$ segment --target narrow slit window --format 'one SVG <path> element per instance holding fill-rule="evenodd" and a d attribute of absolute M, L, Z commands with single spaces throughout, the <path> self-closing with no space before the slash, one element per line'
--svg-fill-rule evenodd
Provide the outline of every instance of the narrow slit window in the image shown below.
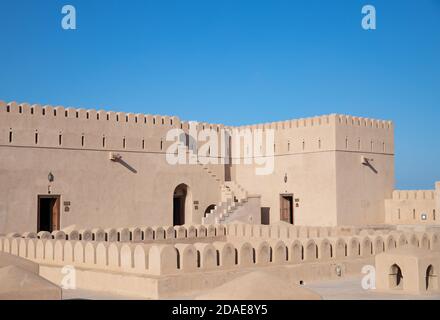
<path fill-rule="evenodd" d="M 80 112 L 76 111 L 76 118 L 79 118 L 79 113 Z"/>
<path fill-rule="evenodd" d="M 24 111 L 23 110 L 22 106 L 19 106 L 19 112 L 20 114 Z"/>
<path fill-rule="evenodd" d="M 107 137 L 103 136 L 102 141 L 102 147 L 105 148 L 106 144 L 106 138 Z"/>
<path fill-rule="evenodd" d="M 145 116 L 144 118 L 144 124 L 148 123 L 147 122 L 147 118 Z"/>
<path fill-rule="evenodd" d="M 305 150 L 305 142 L 303 139 L 302 145 L 302 149 Z"/>
<path fill-rule="evenodd" d="M 30 110 L 30 111 L 33 116 L 34 112 L 34 110 L 33 106 Z"/>
<path fill-rule="evenodd" d="M 161 140 L 160 143 L 160 150 L 163 150 L 163 140 Z"/>
<path fill-rule="evenodd" d="M 434 208 L 433 213 L 433 219 L 435 222 L 436 218 L 436 211 Z"/>
<path fill-rule="evenodd" d="M 288 141 L 287 148 L 288 153 L 290 150 L 290 141 Z"/>
<path fill-rule="evenodd" d="M 130 121 L 129 120 L 129 118 L 127 114 L 126 116 L 126 122 Z"/>
<path fill-rule="evenodd" d="M 370 143 L 370 148 L 372 152 L 374 149 L 374 143 L 372 140 Z"/>
<path fill-rule="evenodd" d="M 157 119 L 153 118 L 153 124 L 156 124 L 156 120 Z"/>
<path fill-rule="evenodd" d="M 349 145 L 348 138 L 349 137 L 346 137 L 345 140 L 345 148 L 348 149 L 348 143 Z"/>
<path fill-rule="evenodd" d="M 109 119 L 109 114 L 107 114 L 106 116 L 107 122 Z"/>
<path fill-rule="evenodd" d="M 10 106 L 8 104 L 6 107 L 6 110 L 9 114 L 10 110 Z"/>
<path fill-rule="evenodd" d="M 55 117 L 57 114 L 57 110 L 55 109 L 53 111 Z"/>
<path fill-rule="evenodd" d="M 60 132 L 58 139 L 59 146 L 63 145 L 62 144 L 62 135 Z"/>
<path fill-rule="evenodd" d="M 12 143 L 13 139 L 13 134 L 12 129 L 10 129 L 9 134 L 9 143 Z"/>
<path fill-rule="evenodd" d="M 358 139 L 358 150 L 362 149 L 361 148 L 361 141 L 362 140 Z"/>
<path fill-rule="evenodd" d="M 42 111 L 42 115 L 45 115 L 45 111 L 46 111 L 43 107 Z"/>
<path fill-rule="evenodd" d="M 321 149 L 322 143 L 320 138 L 318 141 L 318 148 Z"/>
<path fill-rule="evenodd" d="M 142 139 L 142 148 L 144 151 L 145 147 L 145 139 Z"/>
<path fill-rule="evenodd" d="M 85 142 L 85 137 L 83 134 L 81 137 L 81 144 L 84 148 Z"/>
<path fill-rule="evenodd" d="M 100 120 L 100 116 L 98 112 L 97 115 L 97 120 Z"/>
<path fill-rule="evenodd" d="M 119 115 L 116 115 L 116 121 L 119 122 Z"/>
<path fill-rule="evenodd" d="M 123 141 L 123 147 L 125 150 L 126 146 L 126 139 L 124 136 Z"/>
<path fill-rule="evenodd" d="M 164 125 L 164 119 L 162 117 L 162 125 Z"/>
<path fill-rule="evenodd" d="M 38 135 L 38 131 L 36 131 L 35 134 L 35 144 L 38 144 L 38 137 L 39 139 Z"/>
<path fill-rule="evenodd" d="M 68 112 L 69 111 L 65 110 L 65 117 L 68 117 Z"/>
<path fill-rule="evenodd" d="M 86 115 L 86 119 L 89 119 L 89 112 L 87 112 Z"/>

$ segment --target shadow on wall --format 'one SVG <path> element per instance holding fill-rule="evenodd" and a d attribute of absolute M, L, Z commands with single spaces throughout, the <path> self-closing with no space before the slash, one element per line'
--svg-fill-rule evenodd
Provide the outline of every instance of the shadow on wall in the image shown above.
<path fill-rule="evenodd" d="M 137 170 L 130 165 L 122 159 L 119 159 L 118 162 L 123 166 L 129 170 L 133 173 L 135 173 L 136 175 L 137 171 Z"/>

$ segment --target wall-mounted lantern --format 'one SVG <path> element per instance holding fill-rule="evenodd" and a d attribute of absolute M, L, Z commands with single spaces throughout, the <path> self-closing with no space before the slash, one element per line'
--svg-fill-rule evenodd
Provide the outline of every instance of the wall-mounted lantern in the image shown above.
<path fill-rule="evenodd" d="M 49 182 L 53 182 L 54 180 L 54 174 L 53 176 L 52 172 L 49 172 L 48 176 L 48 180 Z"/>

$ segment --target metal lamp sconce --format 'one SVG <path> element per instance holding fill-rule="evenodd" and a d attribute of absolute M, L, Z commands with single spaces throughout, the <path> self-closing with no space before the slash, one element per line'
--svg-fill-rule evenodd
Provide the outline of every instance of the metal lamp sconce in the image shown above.
<path fill-rule="evenodd" d="M 50 182 L 51 184 L 54 180 L 54 176 L 52 172 L 49 172 L 48 177 L 47 177 L 49 182 L 48 189 L 48 194 L 51 194 L 51 187 Z"/>

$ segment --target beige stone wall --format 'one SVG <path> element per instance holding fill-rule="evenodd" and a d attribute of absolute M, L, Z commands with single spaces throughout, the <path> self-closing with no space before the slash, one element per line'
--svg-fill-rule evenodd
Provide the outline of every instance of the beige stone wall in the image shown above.
<path fill-rule="evenodd" d="M 61 228 L 74 224 L 82 228 L 92 226 L 106 228 L 124 225 L 172 225 L 173 190 L 181 183 L 187 184 L 191 190 L 186 223 L 201 223 L 205 209 L 212 204 L 218 204 L 221 199 L 220 189 L 225 177 L 225 165 L 168 165 L 165 152 L 172 142 L 166 141 L 166 134 L 171 129 L 180 128 L 189 133 L 190 123 L 181 121 L 176 117 L 124 113 L 0 102 L 0 234 L 9 232 L 37 231 L 37 196 L 50 193 L 61 196 L 61 203 L 68 200 L 71 204 L 69 213 L 61 206 Z M 261 166 L 253 164 L 235 164 L 232 168 L 232 178 L 250 194 L 261 195 L 261 207 L 270 211 L 270 222 L 280 221 L 280 194 L 292 194 L 295 200 L 294 221 L 295 225 L 324 226 L 376 224 L 385 222 L 383 199 L 391 197 L 394 181 L 393 127 L 391 122 L 336 115 L 318 117 L 242 127 L 238 128 L 275 130 L 274 153 L 274 172 L 268 175 L 256 175 L 256 168 Z M 209 128 L 217 132 L 225 126 L 198 122 L 196 131 Z M 109 161 L 110 152 L 122 155 L 122 162 Z M 361 163 L 363 158 L 370 159 L 375 171 Z M 244 160 L 244 146 L 239 154 L 233 154 L 232 158 Z M 50 171 L 56 179 L 50 184 L 47 177 Z M 205 142 L 198 142 L 199 148 Z"/>
<path fill-rule="evenodd" d="M 262 207 L 270 207 L 270 222 L 280 221 L 280 194 L 291 194 L 298 200 L 298 207 L 294 208 L 294 223 L 298 225 L 323 226 L 379 224 L 385 221 L 384 199 L 391 196 L 394 185 L 394 137 L 392 122 L 337 115 L 329 116 L 318 117 L 249 127 L 252 129 L 262 127 L 275 129 L 275 171 L 273 175 L 261 176 L 255 175 L 255 167 L 242 164 L 236 166 L 234 176 L 238 183 L 250 192 L 262 195 Z M 362 164 L 365 158 L 369 159 L 370 167 Z M 287 183 L 283 180 L 287 174 Z"/>
<path fill-rule="evenodd" d="M 407 225 L 416 224 L 440 224 L 440 208 L 438 199 L 440 192 L 439 182 L 436 185 L 436 190 L 399 190 L 393 191 L 392 198 L 385 200 L 386 210 L 386 222 L 392 224 L 403 224 Z M 422 220 L 422 215 L 425 215 L 426 220 Z"/>
<path fill-rule="evenodd" d="M 78 227 L 98 226 L 104 228 L 125 225 L 168 225 L 173 223 L 172 219 L 173 191 L 178 184 L 185 183 L 190 187 L 192 201 L 199 201 L 198 210 L 190 204 L 191 210 L 187 210 L 186 223 L 200 223 L 205 210 L 208 206 L 219 202 L 219 189 L 223 176 L 221 167 L 216 168 L 219 175 L 215 178 L 203 170 L 200 165 L 169 165 L 165 160 L 165 153 L 170 142 L 164 140 L 169 129 L 181 127 L 188 132 L 188 123 L 181 123 L 177 117 L 168 117 L 119 113 L 34 105 L 32 106 L 0 103 L 0 234 L 12 231 L 37 231 L 37 195 L 48 195 L 48 185 L 52 195 L 61 195 L 61 202 L 70 201 L 70 212 L 65 212 L 61 206 L 61 228 L 74 224 Z M 109 161 L 110 151 L 120 154 L 125 164 Z M 53 183 L 49 183 L 47 177 L 51 171 L 55 178 Z"/>

